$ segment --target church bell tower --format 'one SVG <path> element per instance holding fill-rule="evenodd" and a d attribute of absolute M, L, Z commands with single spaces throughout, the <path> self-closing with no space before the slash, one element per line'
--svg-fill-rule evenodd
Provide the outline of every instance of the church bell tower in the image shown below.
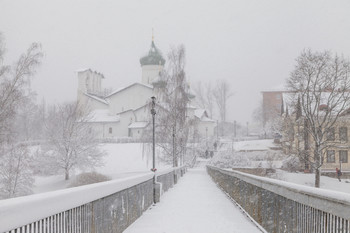
<path fill-rule="evenodd" d="M 163 69 L 165 62 L 165 60 L 162 55 L 160 51 L 155 45 L 154 41 L 154 37 L 152 34 L 152 40 L 151 47 L 147 55 L 145 56 L 140 59 L 140 63 L 142 68 L 142 83 L 144 84 L 153 85 L 152 83 L 158 78 L 160 73 Z"/>

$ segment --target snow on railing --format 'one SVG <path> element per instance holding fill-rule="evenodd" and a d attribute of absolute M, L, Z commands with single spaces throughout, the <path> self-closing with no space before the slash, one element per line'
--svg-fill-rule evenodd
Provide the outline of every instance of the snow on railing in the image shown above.
<path fill-rule="evenodd" d="M 225 170 L 210 166 L 207 167 L 208 172 L 216 183 L 239 205 L 258 223 L 268 232 L 323 232 L 327 233 L 334 232 L 350 232 L 350 194 L 310 187 L 248 174 L 236 171 Z"/>
<path fill-rule="evenodd" d="M 81 233 L 96 232 L 121 232 L 141 215 L 153 202 L 153 172 L 147 172 L 146 174 L 138 175 L 126 178 L 88 185 L 45 193 L 9 199 L 0 201 L 0 232 L 6 232 L 10 233 L 19 232 L 43 233 L 50 232 L 54 233 L 58 232 L 67 233 L 77 232 Z M 169 182 L 173 184 L 174 174 L 178 168 L 173 168 L 161 173 L 162 177 L 168 177 Z M 161 179 L 158 181 L 158 174 L 156 174 L 158 182 L 162 183 Z"/>

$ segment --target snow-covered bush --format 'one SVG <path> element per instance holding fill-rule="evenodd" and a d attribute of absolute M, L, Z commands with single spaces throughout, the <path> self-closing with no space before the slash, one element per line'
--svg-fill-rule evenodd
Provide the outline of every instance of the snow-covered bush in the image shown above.
<path fill-rule="evenodd" d="M 234 152 L 232 155 L 232 151 L 228 150 L 226 151 L 222 151 L 217 154 L 213 158 L 209 163 L 211 165 L 222 168 L 242 167 L 247 167 L 251 166 L 251 161 L 246 157 L 246 153 L 244 152 Z"/>
<path fill-rule="evenodd" d="M 109 177 L 96 172 L 86 172 L 88 173 L 83 173 L 75 177 L 75 179 L 70 183 L 69 187 L 74 187 L 91 184 L 101 182 L 108 181 L 112 179 Z"/>
<path fill-rule="evenodd" d="M 292 155 L 283 160 L 282 165 L 282 169 L 287 171 L 294 172 L 298 171 L 302 169 L 302 164 L 298 156 Z"/>

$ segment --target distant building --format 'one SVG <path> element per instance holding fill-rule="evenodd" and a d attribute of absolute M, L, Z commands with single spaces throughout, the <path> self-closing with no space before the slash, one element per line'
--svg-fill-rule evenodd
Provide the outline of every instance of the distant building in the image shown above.
<path fill-rule="evenodd" d="M 282 103 L 282 97 L 283 91 L 262 91 L 263 101 L 263 108 L 262 106 L 263 113 L 262 111 L 263 117 L 263 125 L 264 125 L 270 120 L 272 120 L 277 117 L 281 115 Z"/>
<path fill-rule="evenodd" d="M 141 58 L 140 61 L 142 72 L 141 82 L 133 83 L 125 87 L 116 90 L 108 94 L 103 93 L 102 88 L 102 81 L 105 77 L 100 73 L 88 69 L 78 71 L 78 89 L 77 98 L 79 102 L 88 104 L 92 112 L 92 116 L 89 122 L 93 127 L 99 139 L 129 137 L 135 139 L 139 139 L 146 128 L 149 124 L 150 114 L 149 110 L 147 106 L 152 96 L 156 96 L 158 100 L 162 99 L 159 89 L 161 82 L 159 75 L 164 68 L 165 60 L 152 39 L 151 47 L 147 55 Z M 214 136 L 214 129 L 216 125 L 215 121 L 209 119 L 206 111 L 193 105 L 193 100 L 188 104 L 187 113 L 190 118 L 196 120 L 197 130 L 198 134 L 203 137 L 210 137 Z"/>

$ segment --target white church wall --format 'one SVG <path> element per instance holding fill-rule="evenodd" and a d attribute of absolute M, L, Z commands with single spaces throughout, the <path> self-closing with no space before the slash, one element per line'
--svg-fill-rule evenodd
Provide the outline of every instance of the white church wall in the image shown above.
<path fill-rule="evenodd" d="M 118 135 L 121 137 L 128 137 L 129 135 L 129 130 L 128 126 L 133 122 L 135 121 L 135 116 L 132 110 L 130 111 L 126 111 L 120 114 L 120 125 Z"/>
<path fill-rule="evenodd" d="M 138 121 L 149 121 L 150 119 L 151 114 L 147 107 L 145 106 L 143 107 L 138 109 L 134 111 L 135 117 L 137 122 Z"/>
<path fill-rule="evenodd" d="M 107 97 L 109 101 L 110 109 L 111 114 L 115 114 L 131 109 L 135 109 L 140 107 L 141 106 L 146 104 L 152 96 L 153 94 L 153 89 L 149 87 L 147 87 L 141 84 L 133 84 L 125 89 L 109 97 Z"/>
<path fill-rule="evenodd" d="M 123 135 L 121 135 L 122 130 L 120 124 L 120 122 L 93 122 L 89 123 L 91 124 L 93 131 L 98 139 L 111 139 L 121 137 L 123 137 Z"/>
<path fill-rule="evenodd" d="M 91 110 L 100 109 L 108 109 L 108 105 L 105 104 L 100 102 L 101 101 L 94 100 L 96 99 L 89 98 L 88 101 L 88 105 Z"/>
<path fill-rule="evenodd" d="M 108 109 L 109 106 L 108 105 L 101 102 L 97 100 L 87 96 L 86 95 L 81 93 L 82 94 L 78 95 L 78 99 L 79 103 L 86 104 L 88 105 L 89 109 L 89 110 L 104 109 Z"/>
<path fill-rule="evenodd" d="M 130 136 L 134 139 L 140 139 L 142 135 L 143 131 L 143 128 L 132 128 L 134 129 L 130 129 Z"/>
<path fill-rule="evenodd" d="M 162 65 L 145 65 L 143 66 L 142 67 L 142 83 L 145 84 L 151 85 L 154 79 L 158 77 L 160 72 L 162 71 L 163 67 Z"/>
<path fill-rule="evenodd" d="M 86 93 L 90 93 L 99 95 L 102 93 L 101 84 L 103 77 L 104 76 L 100 73 L 87 69 L 88 70 L 78 71 L 78 92 Z"/>

